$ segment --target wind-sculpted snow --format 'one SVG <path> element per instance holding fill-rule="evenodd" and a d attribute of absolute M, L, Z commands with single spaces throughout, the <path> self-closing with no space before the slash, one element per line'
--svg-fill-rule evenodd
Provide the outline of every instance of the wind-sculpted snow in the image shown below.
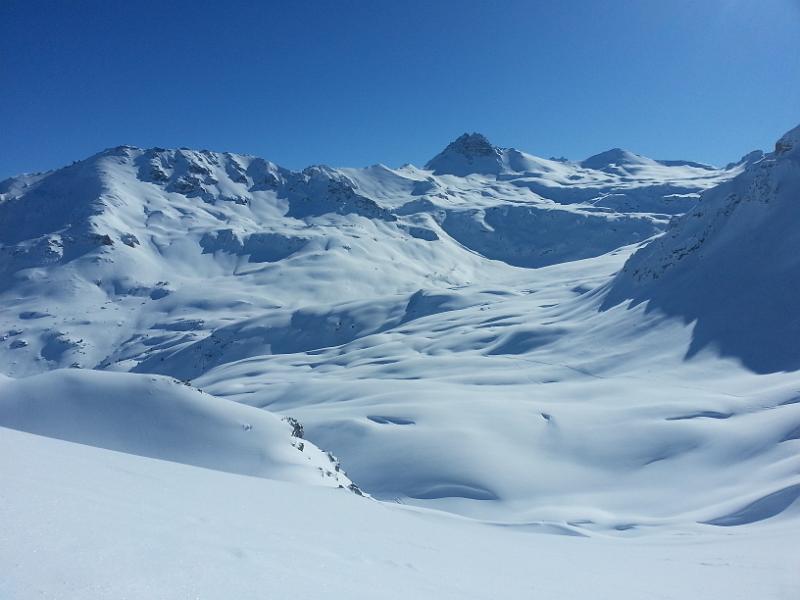
<path fill-rule="evenodd" d="M 192 379 L 219 365 L 255 356 L 303 353 L 339 346 L 437 313 L 445 313 L 481 303 L 486 298 L 441 292 L 437 293 L 421 290 L 409 296 L 394 296 L 333 305 L 309 306 L 294 310 L 274 309 L 266 315 L 242 321 L 217 329 L 201 340 L 175 348 L 167 347 L 161 349 L 139 348 L 141 362 L 133 369 L 140 372 L 168 373 L 183 379 Z"/>
<path fill-rule="evenodd" d="M 679 321 L 622 306 L 598 313 L 605 281 L 627 254 L 540 270 L 521 288 L 463 288 L 440 310 L 423 310 L 416 319 L 401 318 L 397 310 L 380 317 L 366 304 L 346 306 L 349 322 L 334 311 L 313 328 L 267 329 L 260 323 L 222 329 L 198 347 L 209 352 L 207 362 L 194 349 L 161 361 L 163 372 L 181 374 L 189 367 L 197 385 L 233 400 L 301 417 L 310 438 L 340 455 L 353 479 L 374 496 L 444 509 L 477 518 L 518 523 L 544 521 L 575 524 L 584 529 L 640 529 L 692 521 L 713 522 L 797 482 L 798 442 L 800 381 L 795 373 L 758 378 L 732 363 L 703 355 L 687 365 L 683 359 L 692 332 Z M 306 331 L 319 331 L 318 347 L 311 350 Z"/>

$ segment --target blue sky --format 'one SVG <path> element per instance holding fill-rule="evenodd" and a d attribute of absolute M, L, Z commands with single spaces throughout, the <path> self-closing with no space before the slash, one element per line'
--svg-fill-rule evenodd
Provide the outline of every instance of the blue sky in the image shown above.
<path fill-rule="evenodd" d="M 57 167 L 116 144 L 203 148 L 257 154 L 294 169 L 317 162 L 343 166 L 422 164 L 463 131 L 480 131 L 498 145 L 516 147 L 538 155 L 582 158 L 617 145 L 657 158 L 681 158 L 724 164 L 755 148 L 770 148 L 779 135 L 800 122 L 800 0 L 477 1 L 382 1 L 312 0 L 277 2 L 79 1 L 1 0 L 0 9 L 0 177 Z"/>

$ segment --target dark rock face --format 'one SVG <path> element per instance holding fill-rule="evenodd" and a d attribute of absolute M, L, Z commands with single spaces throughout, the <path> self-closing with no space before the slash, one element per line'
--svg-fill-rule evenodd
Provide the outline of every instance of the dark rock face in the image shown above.
<path fill-rule="evenodd" d="M 292 437 L 301 438 L 301 440 L 304 436 L 304 429 L 302 424 L 297 419 L 293 417 L 287 416 L 288 417 L 283 417 L 283 421 L 289 424 L 292 428 Z"/>
<path fill-rule="evenodd" d="M 445 151 L 456 152 L 468 156 L 488 156 L 494 153 L 496 149 L 486 137 L 479 133 L 474 133 L 470 134 L 464 133 L 448 146 Z"/>
<path fill-rule="evenodd" d="M 473 173 L 492 174 L 499 174 L 503 169 L 503 150 L 493 145 L 484 135 L 477 133 L 469 134 L 465 133 L 452 142 L 440 153 L 428 162 L 424 167 L 438 174 L 449 174 L 463 176 Z"/>

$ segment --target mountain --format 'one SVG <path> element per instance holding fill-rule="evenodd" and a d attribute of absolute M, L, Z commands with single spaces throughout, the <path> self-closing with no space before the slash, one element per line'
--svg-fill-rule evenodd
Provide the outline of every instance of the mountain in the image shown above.
<path fill-rule="evenodd" d="M 630 169 L 652 166 L 659 164 L 658 162 L 640 155 L 619 148 L 615 148 L 598 154 L 581 161 L 580 165 L 585 168 L 599 170 Z M 688 163 L 679 162 L 680 167 Z"/>
<path fill-rule="evenodd" d="M 791 131 L 766 155 L 752 154 L 722 170 L 686 161 L 661 161 L 614 149 L 581 162 L 545 159 L 493 145 L 479 133 L 460 137 L 423 167 L 374 165 L 363 169 L 319 166 L 293 172 L 262 158 L 203 150 L 115 147 L 53 172 L 15 177 L 0 184 L 0 391 L 0 445 L 10 460 L 3 464 L 5 524 L 0 563 L 12 565 L 0 583 L 0 597 L 30 588 L 52 596 L 262 596 L 265 588 L 285 596 L 329 585 L 336 597 L 492 597 L 497 574 L 515 565 L 510 591 L 593 592 L 562 573 L 601 567 L 605 585 L 635 598 L 653 591 L 616 580 L 612 563 L 632 564 L 659 579 L 663 597 L 679 598 L 700 585 L 721 597 L 755 590 L 782 593 L 797 564 L 791 549 L 800 512 L 800 366 L 795 345 L 799 322 L 792 301 L 800 280 L 797 258 L 798 130 Z M 16 558 L 21 551 L 41 558 L 57 575 L 40 577 Z M 173 565 L 177 555 L 189 568 L 172 588 L 158 565 Z M 98 584 L 89 582 L 99 556 L 108 557 Z"/>
<path fill-rule="evenodd" d="M 667 233 L 636 252 L 627 262 L 614 283 L 605 305 L 631 298 L 635 302 L 647 302 L 649 308 L 682 317 L 687 323 L 695 323 L 692 343 L 687 352 L 688 358 L 708 347 L 714 347 L 724 355 L 735 357 L 757 372 L 794 371 L 800 368 L 800 349 L 796 342 L 800 333 L 800 315 L 793 300 L 800 291 L 800 234 L 796 226 L 800 219 L 800 128 L 794 128 L 777 142 L 774 151 L 751 163 L 740 175 L 706 192 L 692 210 L 672 223 Z"/>
<path fill-rule="evenodd" d="M 656 160 L 619 148 L 615 148 L 592 156 L 580 162 L 580 166 L 585 168 L 610 172 L 626 172 L 631 173 L 640 172 L 649 169 L 656 169 L 660 166 L 671 167 L 687 167 L 693 170 L 717 171 L 715 167 L 692 161 L 680 160 Z M 745 162 L 749 157 L 744 157 L 739 162 L 729 164 L 725 169 L 730 169 Z"/>
<path fill-rule="evenodd" d="M 721 182 L 740 172 L 751 156 L 720 169 L 690 161 L 670 160 L 655 160 L 618 148 L 606 151 L 578 163 L 563 159 L 543 159 L 512 148 L 500 148 L 491 144 L 485 136 L 477 133 L 465 134 L 450 144 L 439 154 L 426 164 L 425 168 L 440 176 L 477 177 L 490 177 L 530 191 L 560 204 L 587 204 L 601 210 L 608 209 L 620 212 L 674 214 L 685 212 L 696 200 L 700 192 Z"/>
<path fill-rule="evenodd" d="M 296 173 L 256 157 L 203 151 L 116 147 L 53 172 L 13 178 L 0 184 L 0 328 L 3 343 L 0 349 L 8 374 L 21 375 L 66 366 L 129 368 L 186 344 L 235 319 L 252 318 L 273 307 L 294 311 L 304 306 L 415 292 L 426 287 L 449 287 L 513 277 L 516 270 L 602 255 L 623 245 L 640 242 L 662 231 L 669 218 L 652 210 L 654 204 L 674 210 L 691 205 L 702 190 L 739 172 L 740 167 L 686 176 L 687 167 L 660 167 L 659 175 L 622 183 L 619 177 L 491 146 L 482 135 L 462 136 L 429 163 L 428 169 L 375 167 L 342 170 L 317 165 Z M 499 160 L 509 172 L 461 177 L 436 174 L 452 155 Z M 86 304 L 96 308 L 86 320 Z"/>
<path fill-rule="evenodd" d="M 486 137 L 478 133 L 469 134 L 465 133 L 452 142 L 448 146 L 425 165 L 425 169 L 432 171 L 437 175 L 446 175 L 467 176 L 473 174 L 494 175 L 554 169 L 554 161 L 543 159 L 512 149 L 499 148 L 490 143 Z"/>

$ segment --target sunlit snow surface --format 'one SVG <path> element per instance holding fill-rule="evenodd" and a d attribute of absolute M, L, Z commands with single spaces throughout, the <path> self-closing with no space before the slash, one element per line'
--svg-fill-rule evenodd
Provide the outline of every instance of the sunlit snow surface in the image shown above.
<path fill-rule="evenodd" d="M 337 491 L 241 476 L 124 454 L 9 430 L 0 430 L 3 482 L 0 488 L 0 597 L 93 600 L 100 598 L 183 599 L 345 598 L 362 599 L 384 598 L 489 599 L 509 596 L 526 598 L 677 599 L 702 597 L 741 600 L 756 598 L 794 598 L 797 588 L 797 520 L 781 519 L 744 528 L 701 526 L 630 539 L 596 536 L 589 538 L 540 534 L 538 528 L 502 528 L 375 502 Z"/>
<path fill-rule="evenodd" d="M 462 136 L 423 168 L 312 169 L 297 174 L 252 156 L 119 147 L 51 174 L 18 177 L 0 185 L 0 368 L 0 457 L 0 596 L 175 598 L 360 597 L 791 598 L 800 590 L 797 538 L 800 506 L 800 352 L 793 336 L 800 328 L 794 299 L 800 275 L 795 251 L 800 163 L 796 129 L 779 142 L 775 152 L 720 169 L 682 162 L 656 161 L 617 149 L 576 164 L 493 147 L 480 135 Z M 288 415 L 304 424 L 303 440 L 286 420 Z"/>

